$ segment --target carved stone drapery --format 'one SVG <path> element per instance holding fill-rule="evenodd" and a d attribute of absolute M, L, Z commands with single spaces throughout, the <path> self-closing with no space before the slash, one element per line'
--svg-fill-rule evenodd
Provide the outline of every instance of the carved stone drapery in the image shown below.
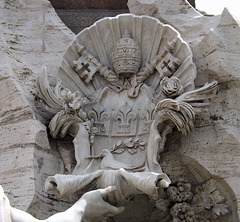
<path fill-rule="evenodd" d="M 167 175 L 163 173 L 159 161 L 160 154 L 163 150 L 167 136 L 175 125 L 182 134 L 189 134 L 193 126 L 193 121 L 196 114 L 202 111 L 201 107 L 206 107 L 208 99 L 214 96 L 218 82 L 209 83 L 198 89 L 194 89 L 194 80 L 196 76 L 196 68 L 192 61 L 192 54 L 190 48 L 181 38 L 178 32 L 168 25 L 164 25 L 157 20 L 146 16 L 141 17 L 127 14 L 112 18 L 107 18 L 98 22 L 88 29 L 80 33 L 66 51 L 59 72 L 59 77 L 62 87 L 55 91 L 70 91 L 67 96 L 55 95 L 47 85 L 47 79 L 40 79 L 39 86 L 43 99 L 50 110 L 59 110 L 50 123 L 50 128 L 54 136 L 65 135 L 67 130 L 74 138 L 75 156 L 77 163 L 72 173 L 80 176 L 68 175 L 58 175 L 47 178 L 46 189 L 56 189 L 62 197 L 76 191 L 85 189 L 90 183 L 99 188 L 104 188 L 108 186 L 117 184 L 117 192 L 109 198 L 110 203 L 118 204 L 123 203 L 130 195 L 145 194 L 154 199 L 158 198 L 158 189 L 167 188 L 171 182 Z M 187 197 L 185 201 L 192 198 L 190 194 L 184 193 Z M 72 116 L 70 121 L 68 116 L 69 110 Z M 155 35 L 149 36 L 150 31 Z M 57 186 L 51 186 L 52 182 Z M 110 60 L 112 55 L 114 61 Z M 181 207 L 186 207 L 183 203 Z"/>

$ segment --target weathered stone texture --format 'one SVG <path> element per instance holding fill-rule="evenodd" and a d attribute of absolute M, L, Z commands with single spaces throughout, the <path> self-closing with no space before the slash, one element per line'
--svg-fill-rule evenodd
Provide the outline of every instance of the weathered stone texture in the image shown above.
<path fill-rule="evenodd" d="M 66 47 L 72 40 L 74 35 L 61 21 L 51 6 L 48 1 L 30 1 L 26 0 L 18 1 L 6 0 L 0 2 L 0 27 L 1 31 L 0 42 L 0 102 L 1 106 L 0 111 L 0 181 L 9 197 L 12 204 L 18 208 L 32 212 L 34 208 L 39 215 L 41 214 L 41 209 L 45 208 L 44 201 L 47 202 L 48 195 L 44 192 L 44 183 L 45 179 L 48 175 L 53 173 L 51 169 L 57 169 L 63 172 L 63 166 L 62 161 L 56 150 L 50 148 L 46 128 L 41 122 L 47 121 L 37 113 L 42 112 L 44 115 L 44 110 L 38 110 L 36 102 L 36 97 L 37 91 L 36 84 L 36 80 L 41 71 L 43 65 L 47 65 L 50 74 L 53 80 L 58 68 L 58 63 Z M 43 200 L 39 205 L 39 199 Z M 54 195 L 51 201 L 54 201 Z"/>
<path fill-rule="evenodd" d="M 195 84 L 200 85 L 207 81 L 214 79 L 219 80 L 219 91 L 216 97 L 211 102 L 209 113 L 197 118 L 194 132 L 186 137 L 182 135 L 180 146 L 173 148 L 180 153 L 185 164 L 190 166 L 190 172 L 196 175 L 206 174 L 202 177 L 210 176 L 215 178 L 222 179 L 228 184 L 229 197 L 236 199 L 235 202 L 239 202 L 240 191 L 238 185 L 240 180 L 239 176 L 240 168 L 239 164 L 240 158 L 239 154 L 240 148 L 239 134 L 240 134 L 239 124 L 240 114 L 240 104 L 238 99 L 240 83 L 240 62 L 239 57 L 240 45 L 240 26 L 236 19 L 225 8 L 222 14 L 218 16 L 208 17 L 203 16 L 197 12 L 184 1 L 170 1 L 149 1 L 129 0 L 128 5 L 131 13 L 150 15 L 160 19 L 160 21 L 173 25 L 180 33 L 189 44 L 193 52 L 193 57 L 197 67 L 198 76 Z M 239 206 L 232 206 L 234 211 L 239 210 Z M 237 216 L 233 221 L 238 221 Z M 199 170 L 202 166 L 204 170 Z"/>
<path fill-rule="evenodd" d="M 50 147 L 45 125 L 49 116 L 45 114 L 43 109 L 39 110 L 40 106 L 35 99 L 37 94 L 36 81 L 43 65 L 47 66 L 48 75 L 53 83 L 64 51 L 69 43 L 73 40 L 75 35 L 63 24 L 47 1 L 41 0 L 5 0 L 0 2 L 0 26 L 1 30 L 0 43 L 0 132 L 0 181 L 13 205 L 21 209 L 27 210 L 42 218 L 50 215 L 54 212 L 66 208 L 69 204 L 69 200 L 56 201 L 56 195 L 48 194 L 43 190 L 44 182 L 48 175 L 58 173 L 64 173 L 63 161 L 56 147 L 56 142 L 52 141 Z M 240 193 L 239 184 L 240 178 L 239 155 L 240 145 L 239 138 L 240 106 L 238 96 L 240 92 L 240 62 L 239 58 L 240 44 L 240 29 L 239 24 L 226 9 L 219 16 L 207 17 L 201 15 L 183 0 L 164 0 L 160 1 L 148 0 L 129 0 L 128 5 L 131 13 L 154 16 L 163 22 L 171 25 L 179 31 L 183 38 L 190 46 L 193 52 L 193 57 L 197 67 L 198 77 L 195 83 L 199 86 L 213 79 L 219 80 L 219 91 L 216 97 L 211 102 L 209 113 L 197 118 L 194 132 L 187 136 L 177 136 L 169 146 L 170 151 L 163 156 L 162 161 L 163 171 L 168 164 L 172 163 L 173 175 L 179 172 L 185 174 L 191 173 L 200 181 L 204 178 L 214 178 L 220 181 L 223 187 L 222 191 L 233 203 L 231 207 L 232 211 L 240 213 Z M 177 152 L 175 162 L 171 159 L 173 150 Z M 183 163 L 188 169 L 179 167 L 179 163 Z M 239 221 L 237 215 L 232 221 Z M 49 204 L 53 205 L 51 209 L 47 208 Z"/>

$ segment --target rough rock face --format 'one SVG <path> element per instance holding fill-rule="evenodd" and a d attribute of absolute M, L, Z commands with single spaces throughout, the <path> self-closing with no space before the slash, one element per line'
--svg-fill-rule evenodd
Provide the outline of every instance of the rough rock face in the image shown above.
<path fill-rule="evenodd" d="M 195 131 L 188 136 L 180 138 L 180 144 L 172 144 L 172 148 L 181 154 L 183 161 L 195 175 L 207 173 L 212 178 L 223 179 L 228 184 L 229 198 L 231 198 L 239 204 L 240 200 L 240 190 L 238 185 L 240 180 L 239 173 L 240 172 L 239 159 L 240 142 L 239 138 L 240 130 L 239 126 L 240 120 L 240 105 L 238 97 L 240 90 L 240 61 L 239 57 L 240 45 L 240 24 L 225 8 L 221 15 L 210 17 L 202 16 L 183 0 L 181 1 L 162 1 L 128 0 L 129 12 L 140 15 L 148 15 L 156 17 L 161 21 L 175 27 L 180 33 L 185 41 L 187 41 L 193 52 L 193 57 L 197 67 L 198 76 L 196 80 L 196 85 L 201 85 L 205 82 L 215 79 L 219 82 L 219 91 L 217 95 L 211 102 L 209 112 L 197 119 L 195 125 Z M 237 208 L 239 213 L 239 205 L 233 206 L 232 211 L 236 212 Z M 205 168 L 206 171 L 196 169 L 201 167 Z M 235 217 L 233 221 L 239 221 Z"/>
<path fill-rule="evenodd" d="M 46 177 L 58 173 L 64 173 L 64 167 L 55 141 L 48 139 L 46 125 L 49 117 L 36 99 L 37 90 L 36 85 L 36 80 L 41 71 L 43 65 L 47 66 L 47 70 L 50 81 L 54 82 L 63 53 L 69 43 L 73 40 L 75 35 L 61 22 L 48 1 L 42 0 L 2 0 L 0 4 L 1 31 L 0 38 L 0 102 L 1 106 L 0 113 L 0 182 L 3 186 L 11 202 L 15 207 L 26 210 L 40 218 L 45 218 L 56 211 L 60 211 L 68 206 L 70 201 L 65 199 L 60 201 L 52 193 L 48 194 L 43 190 Z M 159 1 L 151 0 L 129 0 L 128 5 L 131 13 L 154 16 L 163 22 L 171 25 L 179 31 L 183 38 L 190 45 L 197 68 L 198 74 L 195 84 L 199 86 L 214 79 L 219 80 L 219 91 L 216 97 L 211 101 L 209 112 L 202 116 L 198 117 L 195 123 L 195 131 L 187 136 L 176 135 L 168 144 L 168 151 L 162 159 L 163 170 L 170 161 L 173 165 L 172 170 L 180 171 L 179 164 L 183 163 L 188 167 L 188 171 L 181 171 L 185 173 L 191 173 L 200 181 L 205 178 L 218 180 L 222 186 L 222 191 L 227 198 L 233 202 L 231 209 L 235 216 L 231 221 L 238 221 L 240 196 L 239 181 L 239 151 L 240 147 L 239 140 L 240 105 L 238 98 L 240 91 L 240 61 L 239 57 L 240 45 L 240 29 L 239 24 L 226 9 L 219 16 L 207 17 L 201 15 L 183 0 L 165 0 Z M 174 151 L 179 162 L 172 162 L 169 153 Z"/>
<path fill-rule="evenodd" d="M 38 206 L 39 198 L 45 203 L 47 195 L 44 191 L 44 178 L 55 169 L 61 170 L 62 164 L 57 152 L 50 149 L 45 123 L 45 119 L 40 116 L 39 111 L 44 115 L 44 110 L 39 110 L 36 99 L 36 80 L 41 71 L 43 65 L 47 66 L 52 79 L 57 72 L 59 62 L 66 47 L 72 40 L 74 35 L 60 20 L 51 6 L 48 1 L 7 0 L 0 3 L 0 25 L 1 29 L 0 40 L 0 102 L 1 106 L 0 111 L 0 182 L 6 191 L 13 205 L 21 209 L 33 212 L 36 207 L 40 215 L 44 205 Z"/>

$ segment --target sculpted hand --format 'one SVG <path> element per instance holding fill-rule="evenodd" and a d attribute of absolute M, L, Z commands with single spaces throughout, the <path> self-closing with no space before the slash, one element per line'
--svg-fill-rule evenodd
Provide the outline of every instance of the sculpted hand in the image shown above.
<path fill-rule="evenodd" d="M 57 213 L 45 220 L 39 220 L 35 218 L 31 215 L 21 210 L 19 210 L 11 206 L 8 199 L 0 184 L 0 222 L 4 221 L 8 222 L 12 221 L 13 222 L 79 222 L 85 219 L 89 221 L 93 221 L 95 220 L 99 221 L 107 219 L 107 218 L 123 212 L 124 207 L 116 207 L 103 200 L 103 197 L 115 191 L 116 191 L 116 187 L 110 186 L 104 189 L 100 189 L 88 192 L 81 197 L 74 205 L 65 211 Z"/>
<path fill-rule="evenodd" d="M 86 206 L 84 211 L 83 218 L 84 219 L 92 221 L 93 220 L 103 220 L 120 213 L 124 211 L 124 207 L 116 207 L 103 200 L 103 196 L 104 197 L 111 193 L 116 191 L 116 187 L 112 186 L 110 186 L 104 189 L 100 189 L 88 192 L 81 197 L 81 201 L 85 201 Z"/>

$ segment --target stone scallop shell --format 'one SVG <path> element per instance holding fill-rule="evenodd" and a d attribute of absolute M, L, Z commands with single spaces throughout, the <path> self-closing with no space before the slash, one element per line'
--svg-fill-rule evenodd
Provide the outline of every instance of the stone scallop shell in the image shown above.
<path fill-rule="evenodd" d="M 121 38 L 125 31 L 127 29 L 133 39 L 137 42 L 142 54 L 142 60 L 141 67 L 143 67 L 157 55 L 163 51 L 166 44 L 174 39 L 177 40 L 176 45 L 173 51 L 173 55 L 182 61 L 182 64 L 174 74 L 180 81 L 183 86 L 185 92 L 194 89 L 194 80 L 196 77 L 196 68 L 192 60 L 192 53 L 190 48 L 187 43 L 183 40 L 178 32 L 170 26 L 162 23 L 157 19 L 147 16 L 139 16 L 131 14 L 122 14 L 115 17 L 108 17 L 98 21 L 88 28 L 85 29 L 78 34 L 73 42 L 69 45 L 64 54 L 62 62 L 59 71 L 58 76 L 64 86 L 68 88 L 72 91 L 78 91 L 86 95 L 92 95 L 106 86 L 107 82 L 103 78 L 98 75 L 94 76 L 93 81 L 87 84 L 83 82 L 71 67 L 71 63 L 79 58 L 76 47 L 76 44 L 84 45 L 85 49 L 103 64 L 107 66 L 114 71 L 111 58 L 112 54 L 112 51 L 116 42 Z M 151 85 L 158 74 L 157 73 L 149 79 L 149 84 Z"/>

